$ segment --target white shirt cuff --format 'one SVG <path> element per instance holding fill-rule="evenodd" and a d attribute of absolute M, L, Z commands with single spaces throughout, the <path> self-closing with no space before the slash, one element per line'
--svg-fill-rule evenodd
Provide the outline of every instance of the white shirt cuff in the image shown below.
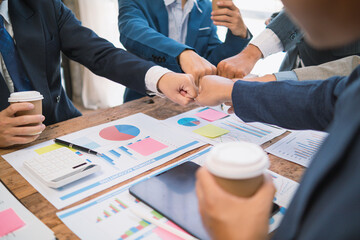
<path fill-rule="evenodd" d="M 167 73 L 171 72 L 171 71 L 165 68 L 158 66 L 153 66 L 155 67 L 151 67 L 147 72 L 145 76 L 145 83 L 146 87 L 149 92 L 147 93 L 150 95 L 156 95 L 161 97 L 165 97 L 165 95 L 158 92 L 157 85 L 161 77 Z"/>
<path fill-rule="evenodd" d="M 275 53 L 276 53 L 280 52 L 284 50 L 284 48 L 278 36 L 270 29 L 266 28 L 265 30 L 260 33 L 257 37 L 250 41 L 250 44 L 254 45 L 259 48 L 262 53 L 264 58 L 265 58 Z"/>

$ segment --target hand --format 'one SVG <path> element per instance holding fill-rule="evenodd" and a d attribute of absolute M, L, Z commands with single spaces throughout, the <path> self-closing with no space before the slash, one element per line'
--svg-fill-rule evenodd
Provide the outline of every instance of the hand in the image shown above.
<path fill-rule="evenodd" d="M 221 76 L 232 79 L 233 78 L 242 78 L 249 74 L 258 60 L 262 58 L 262 54 L 260 50 L 254 45 L 250 44 L 240 53 L 232 57 L 223 60 L 219 63 L 217 67 L 218 75 Z"/>
<path fill-rule="evenodd" d="M 229 1 L 226 0 L 217 2 L 217 6 L 218 5 L 220 9 L 216 10 L 213 11 L 211 19 L 213 20 L 214 25 L 223 26 L 227 27 L 232 33 L 233 35 L 238 36 L 242 38 L 246 38 L 247 36 L 247 28 L 242 18 L 240 11 L 235 5 L 233 1 Z"/>
<path fill-rule="evenodd" d="M 268 230 L 268 224 L 274 196 L 275 192 L 275 188 L 272 182 L 271 176 L 266 175 L 264 183 L 255 195 L 249 198 L 242 198 L 229 194 L 216 184 L 214 177 L 204 168 L 200 168 L 197 173 L 197 179 L 196 188 L 198 199 L 200 212 L 204 224 L 212 239 L 225 239 L 230 240 L 234 239 L 239 240 L 245 239 L 258 240 L 267 238 Z"/>
<path fill-rule="evenodd" d="M 162 93 L 167 97 L 174 102 L 179 104 L 185 106 L 194 101 L 197 96 L 197 89 L 195 85 L 194 80 L 192 75 L 186 74 L 175 73 L 171 72 L 166 74 L 162 76 L 158 82 L 158 90 Z"/>
<path fill-rule="evenodd" d="M 44 116 L 40 115 L 27 115 L 15 117 L 16 112 L 23 111 L 32 110 L 34 107 L 34 105 L 30 103 L 16 103 L 9 106 L 9 107 L 0 112 L 0 147 L 6 147 L 11 146 L 17 144 L 24 144 L 29 143 L 37 139 L 42 131 L 45 129 L 45 125 L 42 124 L 45 118 Z M 36 126 L 24 126 L 24 125 L 32 124 Z"/>
<path fill-rule="evenodd" d="M 179 56 L 179 60 L 180 66 L 184 73 L 191 74 L 194 78 L 197 87 L 200 78 L 206 75 L 216 75 L 216 67 L 209 62 L 205 59 L 200 56 L 195 52 L 192 50 L 184 50 Z"/>
<path fill-rule="evenodd" d="M 232 102 L 232 91 L 234 82 L 232 80 L 217 76 L 213 75 L 211 76 L 205 76 L 200 80 L 199 89 L 199 93 L 195 101 L 200 105 L 205 106 L 216 106 L 222 103 L 227 102 Z"/>
<path fill-rule="evenodd" d="M 274 74 L 268 74 L 261 77 L 249 78 L 240 79 L 242 80 L 245 81 L 265 82 L 277 81 L 275 80 L 277 80 Z M 239 80 L 238 78 L 237 80 Z"/>

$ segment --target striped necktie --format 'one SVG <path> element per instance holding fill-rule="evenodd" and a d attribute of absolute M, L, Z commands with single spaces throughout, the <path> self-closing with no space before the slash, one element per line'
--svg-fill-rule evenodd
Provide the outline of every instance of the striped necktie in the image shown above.
<path fill-rule="evenodd" d="M 4 18 L 0 14 L 0 51 L 7 69 L 12 80 L 14 85 L 15 91 L 25 91 L 34 90 L 24 70 L 18 53 L 13 39 L 10 35 L 6 30 L 4 26 Z"/>

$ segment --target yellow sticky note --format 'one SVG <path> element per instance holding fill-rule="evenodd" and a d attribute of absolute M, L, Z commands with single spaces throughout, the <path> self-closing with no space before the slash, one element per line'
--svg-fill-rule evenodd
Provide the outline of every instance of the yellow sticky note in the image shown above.
<path fill-rule="evenodd" d="M 229 133 L 229 131 L 225 129 L 221 128 L 211 124 L 209 124 L 207 125 L 202 127 L 195 130 L 193 130 L 193 132 L 208 138 L 216 138 L 225 134 Z"/>

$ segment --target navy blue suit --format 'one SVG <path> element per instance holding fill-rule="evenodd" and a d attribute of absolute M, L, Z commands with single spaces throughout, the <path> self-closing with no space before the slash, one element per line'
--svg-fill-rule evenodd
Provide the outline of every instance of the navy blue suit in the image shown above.
<path fill-rule="evenodd" d="M 331 61 L 343 58 L 348 56 L 355 55 L 360 55 L 360 41 L 357 41 L 342 47 L 333 49 L 317 50 L 312 47 L 304 41 L 303 34 L 299 28 L 295 25 L 284 11 L 283 11 L 273 19 L 267 27 L 273 31 L 279 38 L 284 48 L 287 53 L 280 67 L 280 71 L 289 71 L 300 66 L 296 65 L 297 57 L 299 55 L 303 62 L 305 66 L 313 66 L 322 64 Z"/>
<path fill-rule="evenodd" d="M 237 54 L 245 48 L 251 39 L 251 33 L 249 33 L 250 37 L 245 39 L 240 37 L 234 36 L 229 29 L 228 31 L 225 42 L 220 41 L 217 34 L 217 28 L 213 23 L 211 19 L 212 6 L 210 0 L 198 0 L 198 5 L 202 12 L 200 12 L 195 5 L 189 15 L 188 28 L 185 44 L 180 43 L 168 37 L 169 25 L 168 15 L 164 0 L 119 0 L 119 21 L 120 41 L 127 50 L 146 60 L 152 61 L 175 72 L 183 72 L 177 59 L 181 52 L 187 49 L 195 50 L 200 55 L 216 66 L 222 60 Z M 125 100 L 131 100 L 135 98 L 125 96 Z"/>
<path fill-rule="evenodd" d="M 304 175 L 299 188 L 292 201 L 280 226 L 273 239 L 301 239 L 312 240 L 325 239 L 329 240 L 336 239 L 359 239 L 360 235 L 360 110 L 360 66 L 348 77 L 334 77 L 325 81 L 314 81 L 306 82 L 290 81 L 267 83 L 245 82 L 239 81 L 235 83 L 233 91 L 233 102 L 235 109 L 235 113 L 245 121 L 261 121 L 295 129 L 308 129 L 325 130 L 329 132 L 329 136 L 323 144 Z"/>
<path fill-rule="evenodd" d="M 105 40 L 100 38 L 92 31 L 82 26 L 69 9 L 62 4 L 60 0 L 11 0 L 9 3 L 9 13 L 12 24 L 16 46 L 25 70 L 34 88 L 44 96 L 43 107 L 43 111 L 46 118 L 45 124 L 51 124 L 71 118 L 80 116 L 80 112 L 74 107 L 61 86 L 60 73 L 60 50 L 71 59 L 80 63 L 90 69 L 94 73 L 107 78 L 143 93 L 146 91 L 144 77 L 148 69 L 155 65 L 154 64 L 143 60 L 125 51 L 115 48 L 112 44 Z M 5 109 L 8 105 L 7 99 L 10 94 L 4 80 L 0 76 L 0 110 Z"/>

